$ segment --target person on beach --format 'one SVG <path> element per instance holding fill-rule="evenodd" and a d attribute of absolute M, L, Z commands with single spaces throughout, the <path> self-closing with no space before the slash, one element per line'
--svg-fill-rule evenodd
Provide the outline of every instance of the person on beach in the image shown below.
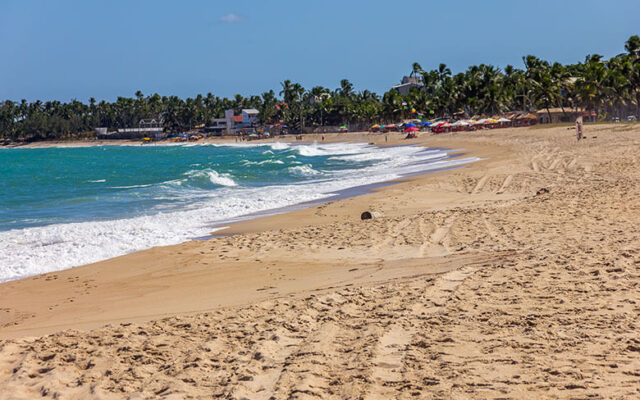
<path fill-rule="evenodd" d="M 583 119 L 582 117 L 578 117 L 576 121 L 577 139 L 578 141 L 582 139 L 583 137 Z"/>

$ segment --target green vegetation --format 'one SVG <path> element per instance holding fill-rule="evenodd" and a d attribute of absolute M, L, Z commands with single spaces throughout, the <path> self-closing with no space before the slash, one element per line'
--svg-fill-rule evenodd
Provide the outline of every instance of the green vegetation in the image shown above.
<path fill-rule="evenodd" d="M 308 90 L 297 83 L 287 80 L 281 83 L 281 90 L 277 95 L 273 90 L 258 96 L 244 97 L 237 95 L 232 99 L 220 98 L 209 93 L 184 100 L 174 96 L 144 95 L 138 91 L 133 98 L 120 97 L 113 103 L 102 101 L 98 103 L 92 98 L 85 104 L 75 100 L 68 103 L 35 101 L 30 103 L 24 100 L 19 103 L 6 101 L 0 105 L 0 139 L 28 141 L 79 137 L 96 127 L 102 126 L 111 129 L 137 126 L 141 119 L 163 116 L 166 128 L 170 132 L 182 131 L 208 123 L 213 118 L 221 118 L 227 109 L 257 108 L 262 122 L 283 122 L 297 132 L 301 127 L 394 121 L 412 116 L 412 109 L 424 113 L 425 118 L 483 115 L 494 115 L 513 110 L 541 110 L 556 107 L 582 107 L 606 118 L 640 114 L 640 37 L 635 35 L 626 42 L 626 53 L 604 61 L 600 55 L 588 55 L 582 63 L 570 65 L 553 64 L 530 55 L 523 57 L 524 69 L 519 69 L 509 65 L 502 70 L 493 66 L 481 64 L 454 75 L 444 63 L 435 70 L 425 72 L 417 62 L 413 64 L 411 75 L 420 81 L 422 88 L 413 88 L 406 97 L 392 89 L 381 96 L 366 90 L 356 93 L 348 80 L 341 80 L 339 88 L 332 90 L 318 86 Z"/>

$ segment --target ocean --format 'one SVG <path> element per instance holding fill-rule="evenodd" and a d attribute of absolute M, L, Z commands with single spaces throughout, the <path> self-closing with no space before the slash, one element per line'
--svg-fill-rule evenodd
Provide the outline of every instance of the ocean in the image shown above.
<path fill-rule="evenodd" d="M 187 144 L 169 145 L 27 148 L 0 148 L 0 281 L 6 281 L 94 262 L 155 246 L 175 244 L 209 235 L 217 226 L 258 213 L 267 214 L 293 205 L 329 198 L 340 191 L 438 169 L 451 167 L 478 160 L 474 158 L 452 158 L 450 150 L 412 146 L 381 147 L 364 144 L 341 143 L 327 144 Z"/>

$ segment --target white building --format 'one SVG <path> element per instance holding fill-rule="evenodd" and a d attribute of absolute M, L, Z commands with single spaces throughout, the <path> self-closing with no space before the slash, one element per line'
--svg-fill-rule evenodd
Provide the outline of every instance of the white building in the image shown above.
<path fill-rule="evenodd" d="M 106 128 L 95 128 L 98 138 L 129 139 L 145 137 L 161 138 L 166 136 L 163 132 L 164 128 L 164 121 L 162 118 L 154 119 L 143 119 L 139 121 L 139 126 L 136 128 L 118 128 L 116 132 L 109 133 Z"/>
<path fill-rule="evenodd" d="M 224 118 L 216 118 L 212 119 L 210 125 L 206 127 L 206 130 L 215 134 L 220 134 L 224 133 L 228 135 L 232 135 L 236 134 L 238 128 L 249 128 L 259 123 L 259 111 L 255 109 L 243 109 L 240 116 L 234 116 L 234 111 L 230 109 L 225 111 L 225 115 Z"/>
<path fill-rule="evenodd" d="M 242 123 L 243 125 L 247 125 L 249 126 L 257 124 L 259 121 L 259 111 L 255 109 L 243 109 L 241 113 L 242 119 Z"/>

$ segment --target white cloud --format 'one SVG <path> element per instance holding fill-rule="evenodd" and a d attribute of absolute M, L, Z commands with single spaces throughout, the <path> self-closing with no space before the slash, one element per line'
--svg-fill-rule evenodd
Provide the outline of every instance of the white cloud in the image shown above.
<path fill-rule="evenodd" d="M 220 17 L 220 22 L 229 23 L 235 23 L 242 22 L 244 18 L 237 14 L 233 13 L 229 13 Z"/>

